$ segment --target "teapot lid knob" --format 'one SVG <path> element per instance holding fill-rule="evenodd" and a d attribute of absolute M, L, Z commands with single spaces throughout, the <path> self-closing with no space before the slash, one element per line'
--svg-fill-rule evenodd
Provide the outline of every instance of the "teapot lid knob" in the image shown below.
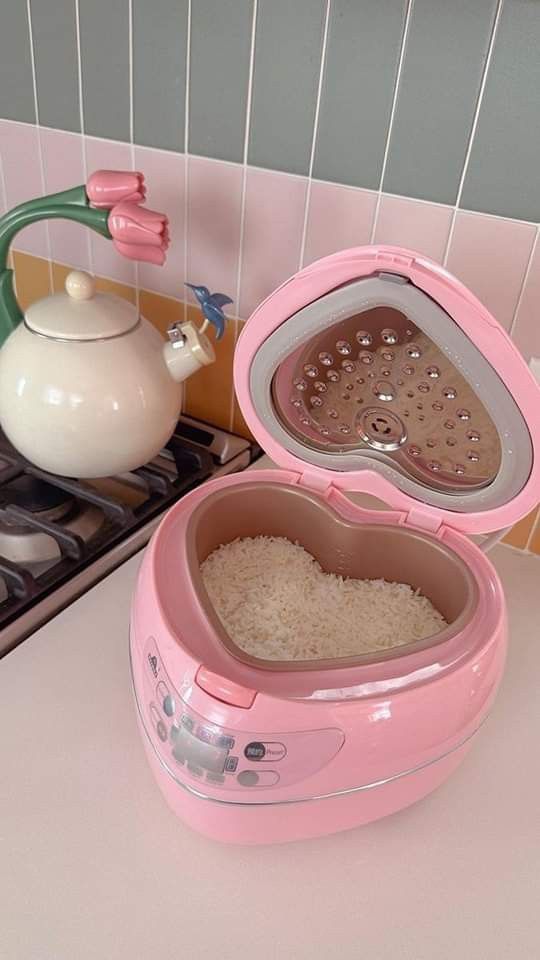
<path fill-rule="evenodd" d="M 95 295 L 95 283 L 94 278 L 87 273 L 82 271 L 73 271 L 68 274 L 65 283 L 65 287 L 66 291 L 71 298 L 75 300 L 89 300 Z"/>

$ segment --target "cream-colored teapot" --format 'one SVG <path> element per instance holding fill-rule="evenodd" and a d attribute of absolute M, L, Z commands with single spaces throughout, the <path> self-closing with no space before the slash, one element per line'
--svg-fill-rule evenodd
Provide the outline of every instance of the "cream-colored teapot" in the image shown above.
<path fill-rule="evenodd" d="M 140 466 L 157 454 L 173 433 L 182 405 L 183 382 L 193 373 L 216 358 L 208 336 L 191 322 L 175 324 L 168 331 L 168 342 L 128 301 L 96 291 L 92 276 L 76 270 L 68 275 L 64 291 L 32 304 L 23 319 L 13 293 L 11 271 L 2 268 L 12 235 L 6 236 L 5 217 L 20 225 L 50 216 L 68 216 L 112 238 L 122 254 L 161 263 L 168 240 L 166 218 L 138 206 L 142 196 L 115 204 L 111 195 L 90 208 L 92 177 L 87 187 L 25 204 L 0 220 L 0 331 L 6 339 L 0 350 L 0 424 L 9 440 L 27 459 L 44 470 L 61 475 L 90 478 L 125 472 Z M 101 183 L 115 184 L 122 175 L 126 183 L 123 195 L 136 185 L 128 178 L 141 175 L 101 172 Z M 156 232 L 148 229 L 153 216 Z"/>

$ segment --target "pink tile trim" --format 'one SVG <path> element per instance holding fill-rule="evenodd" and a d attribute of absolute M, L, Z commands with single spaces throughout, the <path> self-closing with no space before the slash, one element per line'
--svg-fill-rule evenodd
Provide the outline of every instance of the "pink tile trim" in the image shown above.
<path fill-rule="evenodd" d="M 111 241 L 91 232 L 91 247 L 92 267 L 95 274 L 105 276 L 126 284 L 134 285 L 136 276 L 134 262 L 126 259 L 116 251 Z M 130 145 L 91 137 L 86 137 L 86 154 L 88 175 L 98 169 L 131 169 L 132 165 L 131 149 Z"/>
<path fill-rule="evenodd" d="M 166 213 L 170 222 L 170 233 L 171 241 L 167 254 L 166 264 L 162 267 L 145 264 L 139 264 L 139 282 L 141 287 L 167 295 L 183 299 L 184 295 L 184 195 L 184 168 L 185 156 L 144 147 L 135 147 L 135 163 L 137 168 L 145 174 L 148 192 L 145 205 L 152 209 Z"/>
<path fill-rule="evenodd" d="M 523 294 L 516 317 L 515 324 L 512 335 L 515 342 L 527 361 L 533 356 L 540 357 L 540 238 L 536 244 Z"/>
<path fill-rule="evenodd" d="M 376 194 L 372 192 L 318 181 L 313 181 L 311 190 L 304 259 L 304 265 L 345 248 L 362 245 L 369 242 L 376 202 Z"/>
<path fill-rule="evenodd" d="M 451 222 L 452 212 L 449 207 L 417 201 L 412 199 L 389 196 L 383 196 L 380 205 L 374 242 L 402 246 L 418 251 L 440 262 L 443 258 Z"/>
<path fill-rule="evenodd" d="M 38 133 L 37 128 L 31 125 L 0 119 L 0 146 L 6 190 L 6 201 L 8 209 L 42 194 Z M 40 257 L 48 257 L 47 229 L 44 222 L 27 227 L 16 239 L 15 248 Z"/>
<path fill-rule="evenodd" d="M 245 319 L 264 298 L 298 269 L 307 183 L 305 179 L 274 172 L 251 168 L 247 171 L 241 290 L 240 301 L 240 316 Z"/>
<path fill-rule="evenodd" d="M 464 212 L 460 212 L 457 216 L 448 259 L 448 269 L 473 291 L 506 329 L 510 328 L 535 235 L 535 225 Z"/>
<path fill-rule="evenodd" d="M 41 128 L 41 139 L 46 193 L 57 192 L 84 183 L 83 140 L 79 134 Z M 89 254 L 89 232 L 83 226 L 67 221 L 50 221 L 51 259 L 87 270 L 90 269 Z"/>
<path fill-rule="evenodd" d="M 234 298 L 236 294 L 236 288 L 239 253 L 242 183 L 242 167 L 228 164 L 220 164 L 201 158 L 190 157 L 188 179 L 188 222 L 187 279 L 191 282 L 202 283 L 214 291 L 221 291 Z M 233 304 L 228 312 L 236 315 L 237 305 Z"/>

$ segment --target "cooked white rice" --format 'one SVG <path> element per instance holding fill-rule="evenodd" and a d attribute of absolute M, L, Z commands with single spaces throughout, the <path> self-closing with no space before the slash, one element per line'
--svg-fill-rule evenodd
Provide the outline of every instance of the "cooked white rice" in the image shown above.
<path fill-rule="evenodd" d="M 203 580 L 211 600 L 229 636 L 236 645 L 249 655 L 266 660 L 302 660 L 354 656 L 378 650 L 384 650 L 429 636 L 440 631 L 446 622 L 429 600 L 406 584 L 374 580 L 357 580 L 323 572 L 318 562 L 302 547 L 283 538 L 260 536 L 240 539 L 219 547 L 201 565 Z"/>

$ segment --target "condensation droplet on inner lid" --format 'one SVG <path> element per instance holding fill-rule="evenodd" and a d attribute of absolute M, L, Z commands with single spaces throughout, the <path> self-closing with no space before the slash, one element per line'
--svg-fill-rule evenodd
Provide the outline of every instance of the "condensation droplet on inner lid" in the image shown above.
<path fill-rule="evenodd" d="M 378 381 L 374 386 L 374 394 L 379 400 L 386 401 L 392 401 L 395 397 L 395 389 L 392 383 L 388 381 Z"/>
<path fill-rule="evenodd" d="M 332 382 L 338 382 L 340 379 L 340 374 L 338 371 L 334 370 L 329 370 L 326 375 L 327 379 L 331 381 Z"/>
<path fill-rule="evenodd" d="M 450 420 L 446 420 L 444 424 L 444 427 L 448 430 L 452 430 L 456 427 L 454 421 Z"/>
<path fill-rule="evenodd" d="M 467 437 L 470 441 L 474 442 L 478 442 L 480 439 L 480 434 L 475 430 L 469 430 L 467 433 Z"/>
<path fill-rule="evenodd" d="M 442 466 L 440 462 L 435 460 L 433 461 L 429 461 L 427 465 L 428 469 L 434 472 L 436 472 L 440 471 L 441 467 Z"/>
<path fill-rule="evenodd" d="M 472 450 L 468 451 L 467 456 L 468 460 L 472 462 L 478 462 L 480 458 L 479 459 L 479 454 L 475 451 Z"/>
<path fill-rule="evenodd" d="M 427 376 L 433 379 L 437 379 L 440 375 L 440 371 L 438 367 L 433 365 L 426 368 L 426 372 Z"/>
<path fill-rule="evenodd" d="M 314 388 L 317 392 L 322 393 L 328 392 L 327 391 L 327 385 L 320 381 L 316 381 L 314 384 Z"/>
<path fill-rule="evenodd" d="M 408 451 L 409 455 L 413 457 L 417 457 L 421 455 L 421 448 L 418 446 L 413 444 L 408 447 Z"/>
<path fill-rule="evenodd" d="M 396 344 L 398 340 L 398 336 L 396 331 L 390 328 L 384 328 L 381 333 L 381 338 L 384 343 L 391 345 Z"/>
<path fill-rule="evenodd" d="M 322 398 L 319 396 L 311 396 L 310 401 L 311 405 L 314 406 L 318 406 L 318 407 L 322 406 L 323 402 Z"/>
<path fill-rule="evenodd" d="M 434 438 L 430 438 L 426 440 L 426 446 L 431 449 L 436 447 L 437 446 L 437 442 Z"/>
<path fill-rule="evenodd" d="M 418 346 L 414 344 L 410 344 L 406 351 L 408 356 L 413 359 L 417 359 L 421 357 L 421 351 Z"/>
<path fill-rule="evenodd" d="M 297 390 L 301 391 L 305 391 L 307 388 L 307 384 L 305 380 L 301 379 L 295 379 L 294 381 L 294 385 Z"/>
<path fill-rule="evenodd" d="M 414 366 L 410 365 L 411 364 L 407 364 L 403 366 L 402 370 L 404 374 L 409 376 L 414 374 L 415 370 Z"/>
<path fill-rule="evenodd" d="M 345 360 L 343 361 L 342 362 L 342 367 L 345 372 L 349 373 L 353 373 L 355 370 L 355 363 L 350 360 Z"/>
<path fill-rule="evenodd" d="M 445 398 L 450 399 L 455 399 L 457 395 L 457 394 L 456 390 L 452 387 L 448 387 L 443 390 L 443 394 Z"/>
<path fill-rule="evenodd" d="M 455 438 L 454 437 L 450 437 L 446 439 L 446 445 L 451 447 L 456 445 L 457 442 Z"/>
<path fill-rule="evenodd" d="M 318 369 L 315 365 L 311 364 L 306 364 L 303 369 L 306 375 L 311 378 L 315 378 L 318 374 Z"/>
<path fill-rule="evenodd" d="M 470 418 L 470 413 L 467 409 L 461 408 L 457 411 L 457 415 L 460 420 L 465 421 L 469 420 Z"/>
<path fill-rule="evenodd" d="M 455 473 L 459 475 L 463 475 L 466 471 L 464 466 L 461 464 L 456 464 L 454 468 Z"/>
<path fill-rule="evenodd" d="M 418 385 L 418 389 L 420 393 L 425 393 L 429 392 L 430 388 L 428 383 L 424 382 L 420 382 Z"/>
<path fill-rule="evenodd" d="M 371 334 L 367 331 L 361 330 L 356 333 L 356 339 L 359 344 L 363 346 L 368 346 L 372 344 L 373 339 Z"/>
<path fill-rule="evenodd" d="M 351 345 L 347 341 L 341 340 L 336 342 L 336 348 L 339 354 L 344 355 L 349 355 L 352 351 Z"/>
<path fill-rule="evenodd" d="M 380 371 L 381 375 L 386 377 L 390 376 L 391 372 L 391 369 L 387 367 L 383 367 Z"/>
<path fill-rule="evenodd" d="M 432 407 L 434 411 L 439 412 L 443 411 L 444 407 L 442 403 L 438 402 L 432 403 Z"/>
<path fill-rule="evenodd" d="M 350 428 L 347 424 L 342 424 L 339 429 L 341 433 L 345 434 L 349 434 L 350 432 Z"/>
<path fill-rule="evenodd" d="M 328 416 L 333 419 L 336 419 L 338 416 L 338 412 L 334 409 L 329 409 L 328 412 Z"/>
<path fill-rule="evenodd" d="M 381 355 L 384 360 L 388 362 L 392 362 L 395 358 L 394 352 L 387 350 L 383 350 Z"/>
<path fill-rule="evenodd" d="M 373 354 L 368 351 L 361 351 L 359 354 L 359 360 L 364 364 L 369 365 L 373 363 L 374 359 Z"/>
<path fill-rule="evenodd" d="M 318 357 L 319 361 L 325 366 L 331 366 L 333 362 L 333 358 L 332 355 L 326 352 L 321 352 Z"/>

